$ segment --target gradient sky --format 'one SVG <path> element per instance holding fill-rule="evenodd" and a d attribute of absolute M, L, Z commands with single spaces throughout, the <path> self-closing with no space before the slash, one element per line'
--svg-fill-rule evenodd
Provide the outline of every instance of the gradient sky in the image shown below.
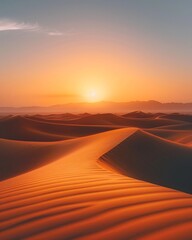
<path fill-rule="evenodd" d="M 53 0 L 33 0 L 29 1 L 23 0 L 0 0 L 0 106 L 50 105 L 71 102 L 98 100 L 110 101 L 155 100 L 166 102 L 192 102 L 192 0 L 186 0 Z"/>

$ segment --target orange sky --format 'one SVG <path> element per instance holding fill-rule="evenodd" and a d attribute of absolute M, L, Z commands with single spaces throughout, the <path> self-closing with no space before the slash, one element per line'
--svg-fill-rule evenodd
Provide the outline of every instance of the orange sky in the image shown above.
<path fill-rule="evenodd" d="M 56 1 L 53 5 L 53 17 L 48 14 L 48 6 L 42 3 L 35 2 L 33 6 L 26 6 L 21 13 L 18 6 L 7 5 L 1 6 L 4 11 L 11 12 L 15 19 L 18 17 L 23 20 L 11 20 L 11 15 L 2 20 L 0 16 L 0 44 L 2 48 L 0 59 L 1 66 L 0 71 L 1 94 L 0 99 L 1 106 L 49 105 L 83 101 L 113 101 L 154 100 L 165 102 L 191 102 L 192 80 L 190 45 L 192 37 L 188 33 L 187 23 L 190 12 L 178 3 L 178 7 L 183 18 L 178 17 L 176 9 L 168 10 L 166 4 L 144 5 L 140 4 L 116 3 L 109 5 L 106 1 L 90 4 L 83 0 L 79 5 L 60 3 Z M 31 9 L 36 7 L 36 19 L 32 20 Z M 171 19 L 178 20 L 177 28 L 172 24 Z M 153 11 L 156 8 L 159 12 L 156 17 Z"/>

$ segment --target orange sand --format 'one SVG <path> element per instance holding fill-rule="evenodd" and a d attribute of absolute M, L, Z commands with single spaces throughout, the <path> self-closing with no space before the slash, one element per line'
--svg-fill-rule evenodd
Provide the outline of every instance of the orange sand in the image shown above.
<path fill-rule="evenodd" d="M 139 114 L 139 116 L 119 116 L 109 114 L 83 115 L 76 116 L 72 115 L 26 116 L 8 116 L 0 120 L 0 175 L 1 181 L 0 186 L 1 190 L 0 201 L 0 240 L 27 239 L 51 240 L 60 239 L 119 239 L 183 239 L 192 239 L 192 198 L 190 194 L 192 190 L 191 184 L 192 180 L 191 172 L 192 168 L 192 131 L 190 117 L 176 119 L 172 116 L 155 116 Z M 142 124 L 146 129 L 140 129 Z M 135 127 L 128 127 L 130 123 Z"/>

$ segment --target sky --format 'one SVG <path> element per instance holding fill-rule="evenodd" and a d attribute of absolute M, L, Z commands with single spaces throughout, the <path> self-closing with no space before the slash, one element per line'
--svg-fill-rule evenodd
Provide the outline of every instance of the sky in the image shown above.
<path fill-rule="evenodd" d="M 31 1 L 25 0 L 0 0 L 0 106 L 29 106 L 40 105 L 45 106 L 70 102 L 113 101 L 119 102 L 128 101 L 140 101 L 155 100 L 163 102 L 192 102 L 192 0 L 80 0 L 35 0 Z"/>

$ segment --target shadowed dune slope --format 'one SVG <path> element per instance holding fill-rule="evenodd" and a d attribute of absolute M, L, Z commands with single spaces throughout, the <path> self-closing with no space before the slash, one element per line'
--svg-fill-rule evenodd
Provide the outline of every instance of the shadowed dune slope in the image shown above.
<path fill-rule="evenodd" d="M 111 168 L 128 176 L 132 177 L 164 186 L 176 189 L 185 192 L 192 193 L 192 148 L 181 145 L 167 141 L 145 132 L 139 129 L 124 141 L 113 149 L 104 155 L 102 157 L 100 161 L 104 164 Z"/>

